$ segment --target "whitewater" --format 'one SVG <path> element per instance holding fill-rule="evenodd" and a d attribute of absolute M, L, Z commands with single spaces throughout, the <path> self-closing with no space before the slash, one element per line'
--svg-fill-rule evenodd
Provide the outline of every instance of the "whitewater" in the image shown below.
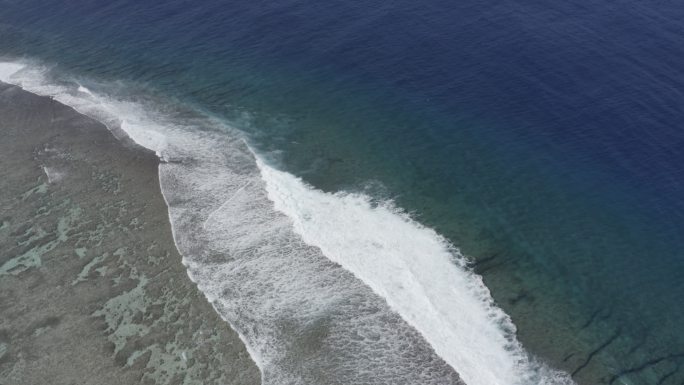
<path fill-rule="evenodd" d="M 480 276 L 469 270 L 466 258 L 442 236 L 419 223 L 389 201 L 376 204 L 366 195 L 346 192 L 328 193 L 314 188 L 292 174 L 281 171 L 251 150 L 241 133 L 218 119 L 201 114 L 176 116 L 172 111 L 107 93 L 107 88 L 92 90 L 76 81 L 57 80 L 51 70 L 35 63 L 0 62 L 0 81 L 15 84 L 33 93 L 48 96 L 104 123 L 120 140 L 128 138 L 160 156 L 159 174 L 162 191 L 167 203 L 175 241 L 190 276 L 218 312 L 238 332 L 261 371 L 263 384 L 331 384 L 335 383 L 512 385 L 574 384 L 567 374 L 550 368 L 526 352 L 516 338 L 515 324 L 495 303 Z"/>

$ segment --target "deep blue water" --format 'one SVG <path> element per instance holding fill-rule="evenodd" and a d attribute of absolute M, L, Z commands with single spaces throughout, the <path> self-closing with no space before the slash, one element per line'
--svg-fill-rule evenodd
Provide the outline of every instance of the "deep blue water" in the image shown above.
<path fill-rule="evenodd" d="M 421 222 L 435 228 L 471 256 L 497 301 L 518 325 L 520 339 L 531 352 L 573 374 L 578 383 L 681 384 L 684 379 L 684 302 L 684 38 L 684 6 L 674 2 L 617 1 L 589 4 L 578 2 L 418 2 L 317 2 L 305 0 L 273 2 L 168 1 L 163 4 L 129 1 L 0 1 L 0 56 L 34 58 L 90 79 L 131 81 L 229 120 L 250 135 L 261 152 L 268 153 L 285 168 L 324 190 L 363 190 L 379 198 L 392 198 Z"/>

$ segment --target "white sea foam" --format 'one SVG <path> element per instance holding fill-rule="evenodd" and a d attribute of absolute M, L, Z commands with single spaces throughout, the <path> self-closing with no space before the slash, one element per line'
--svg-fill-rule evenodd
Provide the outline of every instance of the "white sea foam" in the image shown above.
<path fill-rule="evenodd" d="M 77 90 L 80 92 L 90 95 L 90 96 L 94 96 L 91 91 L 87 88 L 81 85 L 79 85 Z"/>
<path fill-rule="evenodd" d="M 389 203 L 374 207 L 364 195 L 340 193 L 331 195 L 315 189 L 290 174 L 276 170 L 254 157 L 237 132 L 211 119 L 182 120 L 156 113 L 151 108 L 77 87 L 58 86 L 46 79 L 43 69 L 37 66 L 0 63 L 0 78 L 36 93 L 49 96 L 105 123 L 115 134 L 122 129 L 131 139 L 156 152 L 164 162 L 160 166 L 160 182 L 167 203 L 174 237 L 190 276 L 219 313 L 238 332 L 261 371 L 263 384 L 322 384 L 333 383 L 403 384 L 437 384 L 460 383 L 456 370 L 468 385 L 571 384 L 569 377 L 534 362 L 515 339 L 515 328 L 508 316 L 495 306 L 480 277 L 466 269 L 463 257 L 434 231 L 418 224 Z"/>
<path fill-rule="evenodd" d="M 17 85 L 28 91 L 45 96 L 49 96 L 58 101 L 73 108 L 77 111 L 104 123 L 117 137 L 123 135 L 127 136 L 140 145 L 156 152 L 160 157 L 162 152 L 166 147 L 166 136 L 170 130 L 175 129 L 174 125 L 164 121 L 163 117 L 155 115 L 143 106 L 123 100 L 94 94 L 91 90 L 77 83 L 73 86 L 58 84 L 49 80 L 46 75 L 49 69 L 43 66 L 33 63 L 0 62 L 0 80 L 8 83 Z"/>
<path fill-rule="evenodd" d="M 372 205 L 369 197 L 359 194 L 340 193 L 330 194 L 313 188 L 291 174 L 279 171 L 257 160 L 263 178 L 266 182 L 268 195 L 278 210 L 286 214 L 292 221 L 296 231 L 306 243 L 319 247 L 325 255 L 353 273 L 380 295 L 406 320 L 423 334 L 439 355 L 458 371 L 468 385 L 482 385 L 557 382 L 572 383 L 560 373 L 555 373 L 530 361 L 515 337 L 515 327 L 508 316 L 495 306 L 488 290 L 479 276 L 467 269 L 464 257 L 442 237 L 434 231 L 419 224 L 388 202 L 378 206 Z"/>
<path fill-rule="evenodd" d="M 11 83 L 11 77 L 22 69 L 24 65 L 20 63 L 4 62 L 0 62 L 0 81 L 8 83 Z"/>

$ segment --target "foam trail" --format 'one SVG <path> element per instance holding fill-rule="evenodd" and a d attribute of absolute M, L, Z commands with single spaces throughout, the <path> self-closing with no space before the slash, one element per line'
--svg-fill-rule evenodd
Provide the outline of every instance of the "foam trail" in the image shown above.
<path fill-rule="evenodd" d="M 508 317 L 496 307 L 480 278 L 465 268 L 462 256 L 432 230 L 419 225 L 389 204 L 374 208 L 363 194 L 327 194 L 314 189 L 288 173 L 277 171 L 256 158 L 237 132 L 207 117 L 180 118 L 154 113 L 154 108 L 99 95 L 95 89 L 85 92 L 49 82 L 39 68 L 12 67 L 0 63 L 0 74 L 29 91 L 49 96 L 105 123 L 115 134 L 118 128 L 140 144 L 156 152 L 163 161 L 158 171 L 176 243 L 191 277 L 220 314 L 238 332 L 261 371 L 263 384 L 462 384 L 461 377 L 468 385 L 571 384 L 571 380 L 565 375 L 534 363 L 515 339 L 515 328 Z"/>

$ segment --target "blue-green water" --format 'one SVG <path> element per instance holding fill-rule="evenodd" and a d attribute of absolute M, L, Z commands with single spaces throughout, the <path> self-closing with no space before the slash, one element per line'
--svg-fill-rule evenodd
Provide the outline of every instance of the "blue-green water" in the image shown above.
<path fill-rule="evenodd" d="M 162 6 L 132 2 L 0 2 L 0 56 L 34 59 L 92 84 L 127 84 L 132 101 L 143 91 L 223 118 L 249 135 L 258 152 L 324 191 L 362 191 L 378 199 L 389 198 L 419 221 L 445 236 L 469 256 L 497 301 L 518 327 L 518 335 L 527 350 L 573 375 L 577 383 L 680 384 L 684 379 L 684 333 L 679 328 L 684 314 L 684 246 L 684 141 L 682 99 L 684 88 L 684 31 L 680 22 L 684 9 L 676 4 L 643 4 L 628 0 L 604 4 L 504 2 L 499 4 L 428 2 L 315 3 L 302 0 L 274 3 L 165 2 Z"/>

